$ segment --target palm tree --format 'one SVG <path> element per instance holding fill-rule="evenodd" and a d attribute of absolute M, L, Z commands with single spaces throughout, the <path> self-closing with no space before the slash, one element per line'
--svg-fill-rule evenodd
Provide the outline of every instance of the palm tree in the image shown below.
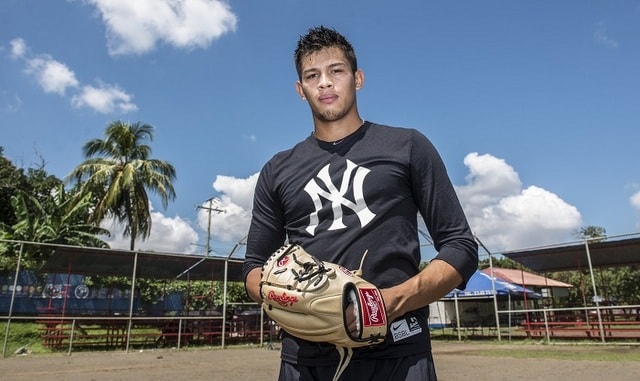
<path fill-rule="evenodd" d="M 607 237 L 605 228 L 600 226 L 588 225 L 590 226 L 581 227 L 575 234 L 576 238 L 584 240 L 584 239 L 588 239 L 593 242 L 598 242 L 603 240 Z"/>
<path fill-rule="evenodd" d="M 92 222 L 100 223 L 106 218 L 112 217 L 125 225 L 124 236 L 130 236 L 130 249 L 134 250 L 136 237 L 148 238 L 151 230 L 151 217 L 148 191 L 158 194 L 165 209 L 169 201 L 175 199 L 175 193 L 172 182 L 176 177 L 175 169 L 170 163 L 155 159 L 150 159 L 151 147 L 144 142 L 153 140 L 153 127 L 146 124 L 128 124 L 118 120 L 109 124 L 105 131 L 105 139 L 94 139 L 87 142 L 82 148 L 87 159 L 72 171 L 67 178 L 78 183 L 81 187 L 83 193 L 90 192 L 96 196 L 96 204 L 91 217 Z"/>

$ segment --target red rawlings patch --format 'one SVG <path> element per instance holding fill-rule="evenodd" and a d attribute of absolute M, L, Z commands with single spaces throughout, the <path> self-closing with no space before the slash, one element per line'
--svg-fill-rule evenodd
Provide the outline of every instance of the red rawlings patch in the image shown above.
<path fill-rule="evenodd" d="M 288 295 L 284 292 L 280 295 L 276 294 L 274 291 L 270 291 L 268 295 L 268 299 L 273 301 L 284 307 L 289 307 L 298 302 L 298 298 L 296 296 L 292 296 Z"/>
<path fill-rule="evenodd" d="M 289 261 L 289 256 L 285 255 L 277 261 L 277 267 L 282 267 L 286 266 L 286 265 Z"/>
<path fill-rule="evenodd" d="M 384 304 L 379 290 L 375 288 L 358 288 L 360 303 L 363 309 L 363 324 L 365 327 L 382 326 L 386 326 L 386 315 L 384 311 Z"/>

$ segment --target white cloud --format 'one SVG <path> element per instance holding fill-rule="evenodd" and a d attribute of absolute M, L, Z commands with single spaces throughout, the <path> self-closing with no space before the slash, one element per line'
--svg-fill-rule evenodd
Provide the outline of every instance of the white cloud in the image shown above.
<path fill-rule="evenodd" d="M 216 191 L 224 193 L 222 197 L 223 201 L 226 198 L 232 199 L 234 203 L 240 205 L 243 209 L 251 210 L 253 201 L 254 190 L 258 179 L 259 173 L 256 173 L 245 179 L 239 179 L 234 177 L 218 175 L 212 186 Z"/>
<path fill-rule="evenodd" d="M 198 235 L 191 225 L 188 221 L 179 217 L 166 217 L 162 213 L 152 211 L 151 215 L 152 219 L 152 226 L 151 233 L 148 239 L 144 241 L 138 239 L 134 247 L 138 250 L 163 252 L 168 253 L 196 253 L 197 247 L 193 245 L 198 242 Z M 123 237 L 122 233 L 124 230 L 123 226 L 118 224 L 113 220 L 103 222 L 102 226 L 110 231 L 112 236 L 104 239 L 110 244 L 111 248 L 128 250 L 130 247 L 130 237 Z"/>
<path fill-rule="evenodd" d="M 245 179 L 219 175 L 216 178 L 213 184 L 213 189 L 222 194 L 214 200 L 213 207 L 223 211 L 221 212 L 213 211 L 211 215 L 211 236 L 225 242 L 235 243 L 244 237 L 248 232 L 251 219 L 251 213 L 253 201 L 253 196 L 257 179 L 259 174 L 257 173 Z M 207 209 L 209 205 L 206 201 L 202 206 L 198 215 L 199 226 L 206 231 L 208 224 L 209 214 Z"/>
<path fill-rule="evenodd" d="M 16 59 L 21 58 L 25 55 L 27 51 L 27 47 L 25 42 L 22 38 L 17 38 L 11 41 L 10 40 L 11 50 L 11 58 Z"/>
<path fill-rule="evenodd" d="M 25 73 L 35 78 L 45 93 L 55 93 L 65 97 L 68 88 L 76 92 L 71 97 L 71 105 L 77 108 L 88 107 L 99 113 L 128 113 L 138 110 L 136 104 L 132 102 L 133 96 L 117 86 L 100 82 L 97 86 L 83 85 L 76 79 L 75 73 L 64 64 L 45 54 L 33 55 L 29 53 L 29 49 L 23 39 L 18 38 L 11 41 L 11 57 L 15 59 L 22 59 L 25 63 Z"/>
<path fill-rule="evenodd" d="M 17 95 L 10 96 L 5 92 L 3 91 L 1 96 L 3 104 L 2 110 L 9 113 L 13 113 L 18 111 L 21 107 L 23 102 L 21 98 Z"/>
<path fill-rule="evenodd" d="M 55 93 L 60 95 L 64 95 L 67 88 L 77 87 L 79 83 L 75 76 L 74 72 L 68 68 L 65 64 L 59 62 L 47 55 L 42 55 L 27 60 L 25 72 L 35 77 L 39 84 L 46 93 Z"/>
<path fill-rule="evenodd" d="M 110 113 L 114 112 L 125 113 L 131 112 L 137 110 L 137 106 L 131 102 L 132 96 L 116 86 L 100 83 L 98 87 L 88 85 L 83 87 L 81 91 L 72 97 L 71 102 L 73 106 L 79 108 L 84 107 L 88 107 L 100 113 Z"/>
<path fill-rule="evenodd" d="M 609 37 L 607 29 L 604 22 L 599 22 L 596 27 L 596 31 L 594 33 L 594 39 L 597 44 L 603 45 L 607 47 L 614 48 L 618 48 L 618 42 L 610 37 Z"/>
<path fill-rule="evenodd" d="M 467 184 L 456 188 L 472 229 L 481 241 L 492 251 L 510 250 L 565 241 L 581 224 L 581 215 L 577 209 L 563 200 L 555 194 L 537 186 L 523 188 L 517 172 L 503 160 L 487 154 L 471 153 L 465 157 L 464 162 L 471 172 L 466 178 Z"/>
<path fill-rule="evenodd" d="M 640 191 L 638 191 L 630 197 L 630 202 L 633 207 L 639 210 L 640 210 Z"/>
<path fill-rule="evenodd" d="M 107 45 L 110 54 L 114 55 L 135 54 L 141 54 L 152 50 L 160 43 L 166 43 L 175 47 L 191 49 L 196 48 L 205 48 L 214 40 L 226 33 L 236 29 L 237 19 L 226 2 L 218 0 L 190 0 L 186 1 L 166 0 L 85 0 L 85 2 L 96 7 L 100 13 L 106 28 Z"/>
<path fill-rule="evenodd" d="M 50 55 L 42 54 L 33 56 L 29 55 L 29 50 L 25 41 L 21 38 L 17 38 L 9 42 L 11 46 L 10 53 L 11 59 L 20 59 L 25 61 L 25 73 L 34 77 L 43 90 L 47 93 L 55 93 L 60 95 L 64 95 L 67 89 L 77 87 L 79 83 L 75 76 L 75 73 L 64 64 L 54 59 Z"/>
<path fill-rule="evenodd" d="M 496 158 L 490 155 L 479 155 L 476 153 L 471 153 L 466 156 L 463 163 L 468 167 L 470 172 L 466 177 L 467 185 L 457 189 L 459 195 L 471 209 L 476 209 L 484 207 L 486 205 L 495 203 L 505 196 L 515 194 L 521 189 L 522 185 L 518 175 L 512 167 L 507 164 L 504 160 Z"/>

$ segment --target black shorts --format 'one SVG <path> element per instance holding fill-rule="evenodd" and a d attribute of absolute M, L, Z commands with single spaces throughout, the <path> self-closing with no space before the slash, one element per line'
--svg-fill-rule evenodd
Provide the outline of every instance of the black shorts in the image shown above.
<path fill-rule="evenodd" d="M 360 359 L 351 361 L 339 379 L 341 381 L 437 381 L 432 355 L 430 351 L 425 353 L 400 358 L 380 359 Z M 325 381 L 332 380 L 336 371 L 336 367 L 330 366 L 323 366 L 317 367 L 296 365 L 285 361 L 281 361 L 280 372 L 278 381 Z"/>

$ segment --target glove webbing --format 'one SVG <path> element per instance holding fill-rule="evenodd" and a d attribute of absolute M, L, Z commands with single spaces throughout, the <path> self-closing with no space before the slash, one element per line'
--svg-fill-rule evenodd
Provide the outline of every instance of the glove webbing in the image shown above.
<path fill-rule="evenodd" d="M 299 274 L 295 269 L 291 269 L 294 275 L 295 279 L 300 282 L 305 281 L 311 279 L 317 275 L 319 275 L 315 282 L 314 281 L 314 286 L 317 286 L 322 279 L 324 273 L 328 272 L 330 270 L 325 267 L 324 263 L 312 256 L 313 262 L 299 262 L 294 252 L 292 256 L 295 262 L 304 269 Z M 318 270 L 312 271 L 316 266 Z"/>

